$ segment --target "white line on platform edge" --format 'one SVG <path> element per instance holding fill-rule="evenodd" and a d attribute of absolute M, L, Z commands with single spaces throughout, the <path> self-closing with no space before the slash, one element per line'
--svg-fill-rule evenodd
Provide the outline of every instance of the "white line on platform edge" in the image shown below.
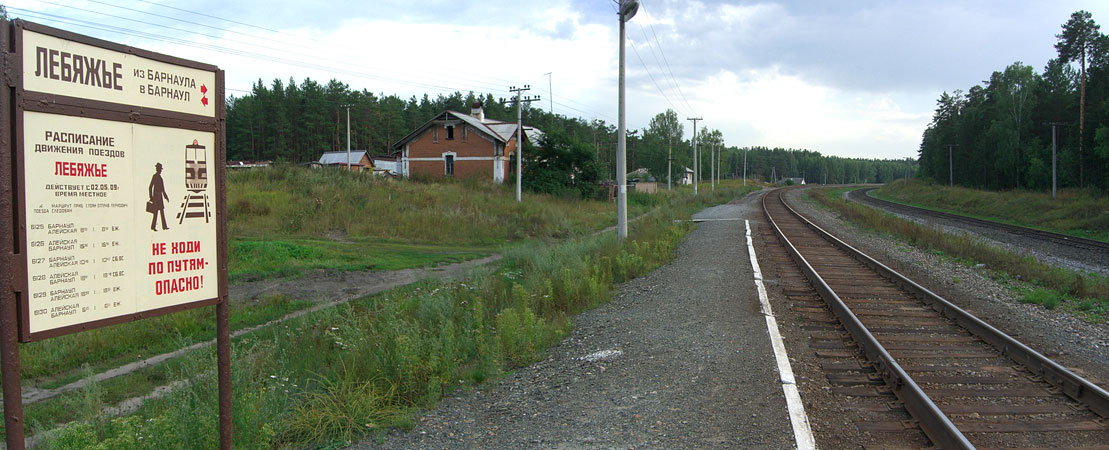
<path fill-rule="evenodd" d="M 747 242 L 755 283 L 770 337 L 785 397 L 797 448 L 801 450 L 816 449 L 815 440 L 797 388 L 795 380 L 781 336 L 769 302 L 761 271 L 755 253 L 749 221 L 745 220 Z"/>

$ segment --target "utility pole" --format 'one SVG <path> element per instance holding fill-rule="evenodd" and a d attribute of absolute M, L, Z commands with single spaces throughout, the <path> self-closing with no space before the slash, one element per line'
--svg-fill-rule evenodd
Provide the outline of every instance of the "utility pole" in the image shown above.
<path fill-rule="evenodd" d="M 953 147 L 957 147 L 959 144 L 948 144 L 949 152 L 949 187 L 953 187 L 953 156 L 952 158 L 953 151 Z"/>
<path fill-rule="evenodd" d="M 669 130 L 668 131 L 668 166 L 667 187 L 668 193 L 671 189 L 671 180 L 672 168 L 671 170 L 672 162 L 672 136 Z"/>
<path fill-rule="evenodd" d="M 549 72 L 545 74 L 549 79 L 549 97 L 550 107 L 549 111 L 553 116 L 553 75 L 552 77 L 553 72 Z"/>
<path fill-rule="evenodd" d="M 747 157 L 748 149 L 744 148 L 744 157 L 743 178 L 743 185 L 746 186 L 746 182 L 747 162 Z"/>
<path fill-rule="evenodd" d="M 710 152 L 710 182 L 711 190 L 715 192 L 716 176 L 716 141 L 714 140 L 711 147 Z"/>
<path fill-rule="evenodd" d="M 698 195 L 699 169 L 697 147 L 697 121 L 704 120 L 698 116 L 697 118 L 688 118 L 686 119 L 693 122 L 694 126 L 693 139 L 694 175 L 693 179 L 694 189 L 694 195 Z"/>
<path fill-rule="evenodd" d="M 347 134 L 346 138 L 347 142 L 347 169 L 349 173 L 351 170 L 351 152 L 350 129 L 350 105 L 344 105 L 346 109 Z"/>
<path fill-rule="evenodd" d="M 525 85 L 521 88 L 511 86 L 509 90 L 516 93 L 515 103 L 517 107 L 518 117 L 517 142 L 517 162 L 516 169 L 517 179 L 515 193 L 517 202 L 522 202 L 522 167 L 523 145 L 522 108 L 522 104 L 540 100 L 539 96 L 533 97 L 529 96 L 524 98 L 521 97 L 522 92 L 530 89 L 530 85 Z"/>
<path fill-rule="evenodd" d="M 617 235 L 618 241 L 623 242 L 628 236 L 627 201 L 626 168 L 626 127 L 625 108 L 626 104 L 625 85 L 625 32 L 626 22 L 634 16 L 638 9 L 639 5 L 637 0 L 620 0 L 619 11 L 620 32 L 619 41 L 619 60 L 618 121 L 617 170 L 618 199 L 617 204 L 618 214 Z"/>
<path fill-rule="evenodd" d="M 1053 151 L 1052 156 L 1052 198 L 1055 199 L 1057 195 L 1057 166 L 1056 162 L 1057 158 L 1057 127 L 1063 125 L 1067 125 L 1067 122 L 1051 122 L 1049 123 L 1052 127 L 1053 146 L 1052 147 Z"/>

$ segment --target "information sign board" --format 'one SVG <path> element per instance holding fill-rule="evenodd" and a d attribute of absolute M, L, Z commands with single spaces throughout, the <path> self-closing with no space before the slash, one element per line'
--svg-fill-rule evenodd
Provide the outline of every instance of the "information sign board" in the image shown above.
<path fill-rule="evenodd" d="M 211 90 L 215 87 L 216 73 L 170 63 L 26 30 L 22 33 L 22 55 L 24 90 L 61 95 L 77 98 L 152 108 L 211 117 L 215 117 L 215 103 Z"/>
<path fill-rule="evenodd" d="M 217 294 L 217 223 L 213 218 L 217 205 L 213 184 L 207 184 L 207 162 L 213 160 L 215 133 L 184 130 L 26 111 L 24 118 L 25 215 L 28 265 L 29 333 L 34 333 L 215 298 Z"/>
<path fill-rule="evenodd" d="M 0 21 L 0 60 L 7 89 L 0 96 L 0 211 L 0 277 L 9 288 L 0 292 L 0 367 L 7 449 L 24 449 L 19 353 L 19 341 L 31 341 L 201 306 L 215 305 L 220 448 L 232 449 L 230 327 L 227 287 L 226 187 L 225 183 L 224 74 L 217 67 L 106 41 L 24 21 Z"/>
<path fill-rule="evenodd" d="M 25 257 L 20 299 L 20 339 L 25 342 L 193 307 L 216 304 L 226 294 L 224 261 L 223 184 L 222 72 L 212 66 L 136 49 L 25 22 L 16 22 L 13 38 L 19 64 L 14 137 L 20 228 L 24 233 L 17 243 Z"/>

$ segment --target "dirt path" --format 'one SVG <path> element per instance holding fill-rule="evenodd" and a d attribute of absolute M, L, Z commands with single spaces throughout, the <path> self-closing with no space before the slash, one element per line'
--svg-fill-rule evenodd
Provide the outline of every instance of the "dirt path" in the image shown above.
<path fill-rule="evenodd" d="M 706 219 L 681 243 L 675 262 L 621 286 L 613 301 L 575 317 L 573 334 L 550 351 L 548 359 L 518 370 L 499 381 L 465 392 L 456 392 L 422 417 L 412 431 L 391 431 L 384 442 L 368 441 L 355 448 L 789 448 L 794 444 L 792 432 L 749 262 L 742 218 L 754 215 L 756 195 L 739 202 L 706 209 L 693 218 Z"/>
<path fill-rule="evenodd" d="M 299 277 L 264 280 L 232 284 L 229 288 L 229 295 L 233 303 L 254 302 L 267 296 L 284 295 L 294 299 L 315 302 L 315 306 L 291 313 L 267 323 L 234 331 L 230 337 L 237 337 L 274 324 L 282 322 L 361 297 L 378 293 L 427 279 L 436 280 L 459 279 L 466 277 L 472 272 L 503 258 L 500 253 L 483 258 L 431 268 L 418 268 L 389 271 L 363 271 L 347 272 L 319 270 Z M 178 350 L 157 355 L 94 374 L 90 380 L 100 382 L 124 375 L 182 356 L 191 351 L 208 347 L 216 343 L 213 339 L 195 344 Z M 22 401 L 24 405 L 46 400 L 67 392 L 84 388 L 90 379 L 83 379 L 52 389 L 41 389 L 25 385 L 22 390 Z M 124 400 L 118 410 L 134 409 L 135 400 L 140 398 Z M 615 230 L 614 225 L 590 234 L 594 236 Z M 649 212 L 631 219 L 636 221 L 646 216 Z"/>
<path fill-rule="evenodd" d="M 234 331 L 230 336 L 237 337 L 274 324 L 288 320 L 361 297 L 385 291 L 426 279 L 458 279 L 503 257 L 499 254 L 484 258 L 432 268 L 424 268 L 379 272 L 326 272 L 322 271 L 297 278 L 267 280 L 231 285 L 228 291 L 233 302 L 255 301 L 262 297 L 279 294 L 300 300 L 312 301 L 318 305 L 291 313 L 278 319 L 259 325 Z M 172 352 L 165 353 L 127 364 L 93 375 L 91 379 L 98 382 L 129 374 L 183 355 L 191 351 L 208 347 L 216 343 L 213 338 Z M 39 389 L 29 386 L 23 388 L 22 397 L 24 405 L 52 398 L 63 393 L 84 388 L 90 379 L 82 379 L 53 389 Z"/>

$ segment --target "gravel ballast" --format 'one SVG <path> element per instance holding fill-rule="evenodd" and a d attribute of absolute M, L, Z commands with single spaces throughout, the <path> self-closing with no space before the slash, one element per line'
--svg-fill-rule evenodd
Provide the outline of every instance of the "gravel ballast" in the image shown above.
<path fill-rule="evenodd" d="M 1109 325 L 1086 322 L 1062 311 L 1048 310 L 1039 305 L 1020 303 L 1013 292 L 990 278 L 988 269 L 970 267 L 860 228 L 844 221 L 836 214 L 803 200 L 801 191 L 795 190 L 787 195 L 787 200 L 801 213 L 818 225 L 850 244 L 1039 352 L 1105 388 L 1109 381 L 1106 376 L 1109 372 Z"/>
<path fill-rule="evenodd" d="M 448 395 L 437 408 L 418 419 L 412 431 L 391 431 L 381 443 L 376 439 L 355 447 L 366 448 L 792 448 L 793 435 L 750 268 L 743 220 L 717 220 L 702 223 L 681 243 L 675 261 L 643 277 L 621 285 L 613 301 L 575 317 L 572 335 L 550 350 L 546 359 L 491 383 Z M 757 211 L 756 195 L 728 204 L 704 210 L 694 218 L 715 219 L 741 219 Z"/>

